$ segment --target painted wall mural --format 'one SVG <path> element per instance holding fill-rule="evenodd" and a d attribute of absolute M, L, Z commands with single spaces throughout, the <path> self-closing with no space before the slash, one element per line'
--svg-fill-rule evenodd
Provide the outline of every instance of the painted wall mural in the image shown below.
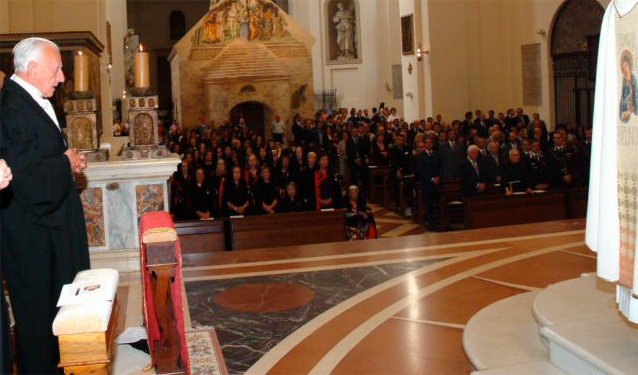
<path fill-rule="evenodd" d="M 222 0 L 213 6 L 200 26 L 193 35 L 192 43 L 199 46 L 214 45 L 225 45 L 237 39 L 248 41 L 258 41 L 266 43 L 288 43 L 296 41 L 286 29 L 287 24 L 283 16 L 283 11 L 276 5 L 266 0 Z"/>

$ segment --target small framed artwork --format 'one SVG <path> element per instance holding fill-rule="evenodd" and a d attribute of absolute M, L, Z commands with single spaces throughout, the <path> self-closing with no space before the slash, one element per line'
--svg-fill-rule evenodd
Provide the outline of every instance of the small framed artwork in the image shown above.
<path fill-rule="evenodd" d="M 401 17 L 401 29 L 402 51 L 402 55 L 415 55 L 414 40 L 414 19 L 413 14 L 409 14 Z"/>

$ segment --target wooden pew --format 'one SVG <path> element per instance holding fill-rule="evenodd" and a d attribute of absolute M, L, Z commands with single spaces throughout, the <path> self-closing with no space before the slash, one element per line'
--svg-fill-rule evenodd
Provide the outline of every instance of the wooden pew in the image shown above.
<path fill-rule="evenodd" d="M 587 214 L 588 194 L 588 188 L 574 188 L 568 190 L 567 199 L 567 203 L 566 201 L 569 219 L 585 218 Z"/>
<path fill-rule="evenodd" d="M 369 179 L 370 197 L 369 195 L 370 201 L 379 204 L 383 204 L 384 200 L 383 196 L 387 182 L 390 169 L 386 166 L 369 166 Z"/>
<path fill-rule="evenodd" d="M 270 215 L 248 216 L 241 218 L 230 218 L 232 250 L 239 250 L 300 245 L 333 242 L 346 241 L 345 210 L 336 210 L 335 211 L 305 212 Z"/>
<path fill-rule="evenodd" d="M 464 198 L 464 206 L 465 228 L 470 229 L 538 222 L 569 219 L 566 202 L 568 191 L 551 191 L 543 193 L 506 196 L 502 195 Z"/>
<path fill-rule="evenodd" d="M 217 252 L 226 250 L 224 229 L 224 219 L 217 219 L 215 220 L 187 221 L 175 222 L 175 228 L 180 240 L 182 254 L 191 254 Z"/>

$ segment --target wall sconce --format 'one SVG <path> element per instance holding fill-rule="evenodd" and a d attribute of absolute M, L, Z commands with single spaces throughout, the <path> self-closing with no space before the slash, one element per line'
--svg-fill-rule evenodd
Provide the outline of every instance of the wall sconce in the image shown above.
<path fill-rule="evenodd" d="M 538 29 L 536 32 L 536 34 L 544 37 L 546 36 L 546 30 L 542 29 Z"/>
<path fill-rule="evenodd" d="M 413 70 L 413 67 L 411 63 L 410 62 L 407 68 L 409 75 L 411 75 Z"/>
<path fill-rule="evenodd" d="M 405 94 L 407 98 L 408 97 L 411 99 L 413 99 L 413 93 L 409 92 Z"/>
<path fill-rule="evenodd" d="M 418 61 L 422 61 L 423 54 L 424 55 L 429 55 L 430 52 L 429 49 L 425 48 L 423 48 L 420 42 L 417 47 L 416 53 L 417 59 Z"/>

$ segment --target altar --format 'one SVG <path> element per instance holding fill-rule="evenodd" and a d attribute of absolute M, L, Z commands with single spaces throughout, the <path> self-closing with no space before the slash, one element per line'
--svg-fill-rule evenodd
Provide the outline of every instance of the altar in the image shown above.
<path fill-rule="evenodd" d="M 81 179 L 77 181 L 84 210 L 92 268 L 114 268 L 121 272 L 140 271 L 138 223 L 142 214 L 151 211 L 168 211 L 169 207 L 168 179 L 176 169 L 180 160 L 177 154 L 169 154 L 166 158 L 156 159 L 128 160 L 118 156 L 112 156 L 108 162 L 90 162 Z"/>

